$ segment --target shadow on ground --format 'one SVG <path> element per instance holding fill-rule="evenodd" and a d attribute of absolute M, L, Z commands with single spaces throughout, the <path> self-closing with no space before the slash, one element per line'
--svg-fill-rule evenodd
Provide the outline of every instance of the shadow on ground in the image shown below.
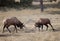
<path fill-rule="evenodd" d="M 40 32 L 38 33 L 42 32 L 45 32 L 47 31 L 43 29 L 43 31 L 42 30 L 38 31 L 34 29 L 27 29 L 23 30 L 19 30 L 19 32 L 18 33 L 14 32 L 15 33 L 5 33 L 7 32 L 0 34 L 0 37 L 4 37 L 15 36 L 21 36 L 20 33 L 22 34 L 25 33 L 33 33 Z M 56 28 L 54 31 L 51 29 L 46 30 L 49 32 L 60 32 L 60 27 Z"/>
<path fill-rule="evenodd" d="M 9 34 L 3 33 L 1 35 L 0 33 L 0 37 L 4 37 L 15 36 L 20 36 L 22 35 L 16 34 L 15 34 L 7 33 Z"/>
<path fill-rule="evenodd" d="M 6 34 L 2 33 L 4 34 L 0 34 L 0 37 L 4 37 L 13 36 L 10 34 Z"/>

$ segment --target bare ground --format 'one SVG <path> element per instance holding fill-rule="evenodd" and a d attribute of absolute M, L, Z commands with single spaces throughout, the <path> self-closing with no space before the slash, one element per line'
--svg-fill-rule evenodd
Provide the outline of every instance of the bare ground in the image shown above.
<path fill-rule="evenodd" d="M 6 12 L 0 11 L 0 41 L 60 41 L 60 9 L 58 8 L 49 8 L 48 10 L 48 8 L 43 11 L 45 12 L 40 12 L 40 9 L 30 9 L 18 10 L 18 11 L 14 9 L 12 9 Z M 18 28 L 18 32 L 17 34 L 14 30 L 13 32 L 14 29 L 13 28 L 15 27 L 11 26 L 10 29 L 12 32 L 13 33 L 10 33 L 6 30 L 8 29 L 5 29 L 5 33 L 2 33 L 3 25 L 2 21 L 4 20 L 2 19 L 9 18 L 11 17 L 16 17 L 22 22 L 26 25 L 27 29 L 21 30 Z M 50 19 L 53 26 L 56 30 L 57 31 L 52 31 L 52 29 L 49 25 L 49 29 L 50 30 L 46 31 L 46 27 L 44 25 L 44 30 L 39 32 L 37 29 L 35 31 L 34 26 L 35 21 L 36 21 L 40 18 L 49 18 Z"/>

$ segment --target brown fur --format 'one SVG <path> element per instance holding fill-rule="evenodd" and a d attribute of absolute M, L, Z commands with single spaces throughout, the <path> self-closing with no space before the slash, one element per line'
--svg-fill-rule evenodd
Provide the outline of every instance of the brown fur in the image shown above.
<path fill-rule="evenodd" d="M 3 33 L 4 32 L 5 26 L 7 28 L 9 32 L 11 32 L 8 28 L 10 25 L 14 25 L 14 26 L 16 30 L 17 33 L 17 30 L 16 25 L 18 28 L 19 26 L 21 30 L 24 26 L 23 23 L 19 21 L 16 17 L 11 17 L 13 18 L 7 19 L 4 21 Z"/>
<path fill-rule="evenodd" d="M 48 24 L 52 27 L 52 30 L 54 30 L 53 26 L 51 24 L 50 20 L 47 18 L 41 18 L 35 23 L 35 27 L 39 27 L 38 28 L 40 32 L 40 29 L 41 25 L 43 30 L 43 26 L 44 24 L 47 28 L 46 30 L 48 30 Z"/>

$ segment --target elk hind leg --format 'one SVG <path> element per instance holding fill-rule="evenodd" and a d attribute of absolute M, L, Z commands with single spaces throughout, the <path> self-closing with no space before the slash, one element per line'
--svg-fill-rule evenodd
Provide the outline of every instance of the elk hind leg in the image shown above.
<path fill-rule="evenodd" d="M 50 22 L 49 24 L 52 28 L 53 32 L 55 30 L 51 24 Z"/>

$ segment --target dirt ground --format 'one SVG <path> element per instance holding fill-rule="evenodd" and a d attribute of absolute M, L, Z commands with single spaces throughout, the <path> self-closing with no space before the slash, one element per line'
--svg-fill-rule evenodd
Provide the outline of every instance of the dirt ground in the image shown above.
<path fill-rule="evenodd" d="M 60 41 L 60 8 L 54 7 L 55 8 L 50 7 L 52 8 L 48 8 L 44 9 L 44 12 L 41 12 L 39 8 L 35 9 L 25 9 L 21 10 L 11 9 L 7 11 L 0 11 L 0 41 Z M 11 33 L 8 32 L 7 29 L 5 29 L 5 33 L 2 33 L 3 27 L 3 22 L 2 21 L 7 18 L 11 18 L 9 17 L 16 17 L 22 22 L 26 25 L 27 29 L 21 30 L 18 28 L 18 33 L 15 32 L 13 28 L 15 27 L 13 26 L 9 27 L 9 28 L 11 31 Z M 56 30 L 57 31 L 52 31 L 52 27 L 51 29 L 50 25 L 48 31 L 46 31 L 46 28 L 45 25 L 43 31 L 40 31 L 40 32 L 36 29 L 35 31 L 34 26 L 35 21 L 36 21 L 40 18 L 49 18 L 50 19 L 53 26 Z M 48 6 L 49 5 L 45 5 L 49 7 L 51 4 Z M 52 6 L 53 6 L 53 5 L 52 4 Z"/>

